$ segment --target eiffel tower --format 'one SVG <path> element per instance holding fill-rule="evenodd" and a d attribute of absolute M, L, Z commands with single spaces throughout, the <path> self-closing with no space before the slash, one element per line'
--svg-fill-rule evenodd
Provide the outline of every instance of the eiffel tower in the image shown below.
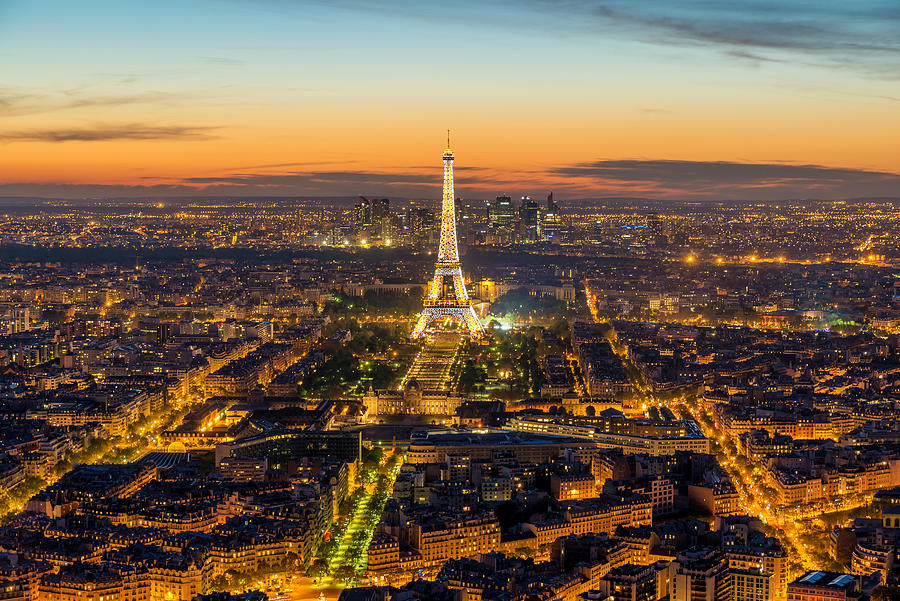
<path fill-rule="evenodd" d="M 443 188 L 440 241 L 435 274 L 429 286 L 423 309 L 416 322 L 411 335 L 413 339 L 421 337 L 427 326 L 437 319 L 448 317 L 465 326 L 469 336 L 476 338 L 481 337 L 484 333 L 481 323 L 475 313 L 466 290 L 459 258 L 455 221 L 455 208 L 453 174 L 453 165 L 454 155 L 451 149 L 448 130 L 447 147 L 443 154 Z"/>

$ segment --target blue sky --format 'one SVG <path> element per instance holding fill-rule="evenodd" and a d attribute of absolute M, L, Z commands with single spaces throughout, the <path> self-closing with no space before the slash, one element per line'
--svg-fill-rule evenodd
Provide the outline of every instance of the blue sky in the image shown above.
<path fill-rule="evenodd" d="M 0 194 L 71 195 L 104 193 L 124 195 L 205 193 L 429 195 L 440 182 L 431 171 L 444 129 L 451 127 L 461 164 L 474 169 L 465 183 L 473 195 L 555 188 L 574 196 L 633 194 L 670 197 L 762 197 L 899 195 L 896 161 L 900 131 L 900 3 L 883 1 L 657 0 L 577 2 L 306 2 L 294 0 L 98 1 L 0 0 Z M 641 169 L 585 169 L 622 161 Z M 802 172 L 778 169 L 781 165 L 813 168 Z"/>

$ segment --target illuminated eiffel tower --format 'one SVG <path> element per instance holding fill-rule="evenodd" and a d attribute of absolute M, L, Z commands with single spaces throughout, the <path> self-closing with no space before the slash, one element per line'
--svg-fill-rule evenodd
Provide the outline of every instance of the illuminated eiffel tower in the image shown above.
<path fill-rule="evenodd" d="M 421 337 L 428 325 L 438 319 L 448 317 L 463 325 L 471 337 L 476 338 L 484 334 L 482 326 L 474 311 L 466 290 L 459 258 L 455 221 L 455 208 L 453 174 L 453 165 L 454 155 L 451 149 L 448 130 L 447 147 L 443 154 L 443 194 L 441 212 L 441 228 L 439 249 L 434 277 L 429 286 L 423 309 L 417 320 L 411 335 L 413 339 Z"/>

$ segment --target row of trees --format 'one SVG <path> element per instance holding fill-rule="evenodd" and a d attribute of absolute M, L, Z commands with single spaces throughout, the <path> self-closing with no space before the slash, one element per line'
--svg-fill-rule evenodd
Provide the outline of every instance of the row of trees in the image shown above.
<path fill-rule="evenodd" d="M 332 564 L 351 521 L 353 516 L 359 509 L 366 492 L 363 487 L 358 487 L 343 500 L 339 510 L 340 516 L 333 523 L 329 530 L 327 539 L 321 542 L 316 551 L 316 558 L 309 567 L 307 575 L 318 578 L 330 573 Z"/>
<path fill-rule="evenodd" d="M 392 294 L 379 294 L 374 291 L 366 291 L 362 297 L 356 297 L 337 292 L 333 294 L 323 307 L 323 312 L 335 318 L 348 317 L 398 316 L 402 317 L 417 313 L 422 309 L 423 290 L 419 287 L 413 287 L 408 294 L 404 293 Z"/>
<path fill-rule="evenodd" d="M 340 331 L 349 331 L 351 339 L 343 345 L 327 344 L 323 348 L 329 356 L 322 366 L 303 380 L 298 391 L 298 395 L 337 399 L 362 395 L 370 385 L 377 389 L 389 387 L 401 377 L 416 349 L 409 341 L 409 326 L 405 323 L 389 324 L 362 322 L 353 317 L 338 317 L 329 324 L 324 333 L 326 337 Z"/>
<path fill-rule="evenodd" d="M 398 455 L 393 455 L 386 463 L 377 479 L 376 485 L 366 504 L 360 528 L 353 533 L 345 557 L 345 561 L 339 572 L 334 573 L 336 577 L 351 586 L 362 573 L 365 562 L 363 560 L 367 553 L 369 544 L 372 538 L 374 530 L 380 519 L 385 505 L 392 492 L 393 484 L 392 473 L 396 466 Z"/>
<path fill-rule="evenodd" d="M 255 582 L 261 580 L 267 580 L 290 570 L 296 566 L 300 558 L 296 553 L 290 552 L 282 560 L 269 562 L 261 566 L 254 572 L 248 572 L 233 570 L 229 570 L 211 581 L 208 588 L 209 591 L 227 591 L 236 588 L 244 590 L 255 586 Z"/>
<path fill-rule="evenodd" d="M 159 432 L 170 428 L 175 422 L 180 420 L 189 410 L 189 406 L 177 407 L 172 402 L 167 402 L 160 413 L 154 416 L 144 416 L 129 424 L 126 435 L 112 438 L 94 438 L 84 448 L 59 461 L 54 467 L 54 475 L 58 479 L 80 464 L 105 463 L 122 463 L 133 460 L 135 456 L 148 446 L 148 441 Z M 28 477 L 20 484 L 0 494 L 0 519 L 5 520 L 19 512 L 22 505 L 48 485 L 46 480 L 35 477 Z"/>
<path fill-rule="evenodd" d="M 27 478 L 22 482 L 10 489 L 3 492 L 0 496 L 0 513 L 5 521 L 11 516 L 19 512 L 21 507 L 33 496 L 42 490 L 48 483 L 44 480 L 33 476 Z"/>
<path fill-rule="evenodd" d="M 366 495 L 366 484 L 355 489 L 341 504 L 340 517 L 331 529 L 329 539 L 322 542 L 317 550 L 317 558 L 311 565 L 308 571 L 310 577 L 318 578 L 329 575 L 343 583 L 352 584 L 360 574 L 365 563 L 364 559 L 376 525 L 380 520 L 384 506 L 392 491 L 394 476 L 401 459 L 400 455 L 395 453 L 385 460 L 383 451 L 379 446 L 363 451 L 360 480 L 369 485 L 375 484 L 372 494 Z M 339 563 L 336 562 L 339 549 L 345 543 L 347 546 Z M 348 532 L 350 526 L 355 524 L 355 530 Z"/>

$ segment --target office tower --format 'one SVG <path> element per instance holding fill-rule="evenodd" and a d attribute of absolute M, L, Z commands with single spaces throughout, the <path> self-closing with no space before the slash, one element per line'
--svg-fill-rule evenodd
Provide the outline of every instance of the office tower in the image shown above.
<path fill-rule="evenodd" d="M 559 213 L 559 208 L 554 199 L 552 190 L 550 191 L 547 198 L 547 213 Z"/>
<path fill-rule="evenodd" d="M 405 226 L 408 232 L 415 237 L 426 237 L 434 225 L 434 213 L 429 209 L 422 207 L 411 207 L 406 210 L 405 219 Z"/>
<path fill-rule="evenodd" d="M 539 204 L 528 196 L 523 196 L 519 210 L 520 242 L 536 242 L 542 240 L 543 224 L 543 212 Z"/>
<path fill-rule="evenodd" d="M 388 216 L 390 212 L 390 201 L 386 197 L 381 199 L 373 199 L 370 203 L 370 218 L 372 224 L 380 224 L 384 218 Z"/>
<path fill-rule="evenodd" d="M 370 200 L 363 196 L 359 196 L 358 202 L 354 205 L 353 214 L 353 224 L 355 232 L 359 232 L 363 230 L 372 223 L 372 204 Z"/>
<path fill-rule="evenodd" d="M 552 190 L 547 197 L 546 211 L 543 217 L 543 237 L 548 240 L 554 241 L 558 241 L 562 232 L 562 220 L 558 204 L 554 200 Z"/>
<path fill-rule="evenodd" d="M 663 230 L 663 221 L 658 214 L 652 213 L 646 216 L 646 239 L 648 244 L 657 248 L 664 248 L 668 243 L 668 239 Z"/>
<path fill-rule="evenodd" d="M 511 197 L 507 196 L 497 196 L 495 200 L 488 202 L 487 210 L 488 212 L 488 225 L 490 229 L 505 228 L 512 228 L 517 219 L 517 213 Z"/>

